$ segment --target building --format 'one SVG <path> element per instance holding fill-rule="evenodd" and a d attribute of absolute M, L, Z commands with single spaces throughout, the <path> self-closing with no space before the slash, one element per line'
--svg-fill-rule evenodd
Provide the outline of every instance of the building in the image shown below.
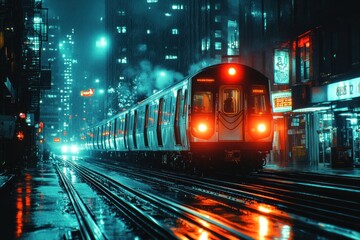
<path fill-rule="evenodd" d="M 360 20 L 357 15 L 356 6 L 356 1 L 306 1 L 278 0 L 274 1 L 255 0 L 240 2 L 239 22 L 240 28 L 240 53 L 239 58 L 241 62 L 256 68 L 271 78 L 272 84 L 273 107 L 276 114 L 274 148 L 271 160 L 284 165 L 299 166 L 307 165 L 321 168 L 334 167 L 351 167 L 360 163 L 359 157 L 360 87 L 359 81 L 360 71 Z"/>
<path fill-rule="evenodd" d="M 59 109 L 60 99 L 60 85 L 61 87 L 60 78 L 59 68 L 60 66 L 59 45 L 61 33 L 59 22 L 59 17 L 49 17 L 48 36 L 48 41 L 43 44 L 42 51 L 42 57 L 41 59 L 43 68 L 51 69 L 51 79 L 50 88 L 41 90 L 40 111 L 40 120 L 43 124 L 43 130 L 42 134 L 44 141 L 44 145 L 50 145 L 54 142 L 61 141 L 60 122 L 60 113 Z"/>
<path fill-rule="evenodd" d="M 152 91 L 161 89 L 168 85 L 201 68 L 217 62 L 222 62 L 224 57 L 229 61 L 238 56 L 238 14 L 236 10 L 238 6 L 229 6 L 229 1 L 219 0 L 204 0 L 198 1 L 182 0 L 178 1 L 150 0 L 142 2 L 107 0 L 105 4 L 105 28 L 108 36 L 111 40 L 106 63 L 107 99 L 107 107 L 109 115 L 116 113 L 149 95 Z"/>
<path fill-rule="evenodd" d="M 78 61 L 74 57 L 74 35 L 75 31 L 72 28 L 72 32 L 65 35 L 63 40 L 59 41 L 59 69 L 60 73 L 58 81 L 60 90 L 59 93 L 59 124 L 59 131 L 64 142 L 72 141 L 73 135 L 74 134 L 72 126 L 73 122 L 73 114 L 74 96 L 73 92 L 74 84 L 74 67 Z"/>
<path fill-rule="evenodd" d="M 31 159 L 36 159 L 39 152 L 39 115 L 40 89 L 44 87 L 48 81 L 49 74 L 41 68 L 41 47 L 43 42 L 47 40 L 47 9 L 42 7 L 42 2 L 38 0 L 14 1 L 2 0 L 0 4 L 0 90 L 1 102 L 0 115 L 1 123 L 0 149 L 1 157 L 0 168 L 9 165 L 16 165 L 24 160 L 24 156 Z M 17 151 L 11 151 L 11 149 L 17 149 Z"/>

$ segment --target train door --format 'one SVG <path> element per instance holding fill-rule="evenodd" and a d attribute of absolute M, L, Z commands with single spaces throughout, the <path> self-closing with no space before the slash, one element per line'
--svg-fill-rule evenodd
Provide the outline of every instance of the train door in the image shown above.
<path fill-rule="evenodd" d="M 175 111 L 174 128 L 175 141 L 176 145 L 181 145 L 180 130 L 180 123 L 179 125 L 180 115 L 181 104 L 182 94 L 182 89 L 180 89 L 177 91 L 176 106 Z"/>
<path fill-rule="evenodd" d="M 158 145 L 161 146 L 163 145 L 162 137 L 161 132 L 163 117 L 163 110 L 164 100 L 162 97 L 159 102 L 158 113 L 157 130 L 157 135 Z"/>
<path fill-rule="evenodd" d="M 136 134 L 137 122 L 137 110 L 134 111 L 133 127 L 132 132 L 133 130 L 133 140 L 134 148 L 137 148 L 137 138 Z"/>
<path fill-rule="evenodd" d="M 114 121 L 114 127 L 113 136 L 113 140 L 114 146 L 113 146 L 116 151 L 117 149 L 117 144 L 116 139 L 117 141 L 118 124 L 119 120 L 118 122 L 118 118 L 115 118 Z"/>
<path fill-rule="evenodd" d="M 104 137 L 105 129 L 104 125 L 101 125 L 100 136 L 100 146 L 102 150 L 105 149 L 104 142 L 105 144 Z"/>
<path fill-rule="evenodd" d="M 242 89 L 241 86 L 235 86 L 228 85 L 220 87 L 219 98 L 219 109 L 218 113 L 219 125 L 218 124 L 219 129 L 218 131 L 219 141 L 226 141 L 230 140 L 232 141 L 237 140 L 242 141 L 244 138 L 244 129 L 243 131 L 244 123 L 244 109 Z M 234 132 L 241 133 L 239 134 L 234 134 Z"/>
<path fill-rule="evenodd" d="M 149 112 L 149 105 L 146 105 L 145 112 L 144 130 L 144 141 L 145 147 L 149 147 L 148 138 L 148 128 Z"/>
<path fill-rule="evenodd" d="M 101 148 L 100 146 L 101 142 L 100 135 L 101 137 L 100 127 L 97 127 L 96 130 L 96 149 L 100 150 Z"/>
<path fill-rule="evenodd" d="M 124 125 L 126 126 L 123 127 L 124 131 L 124 136 L 123 134 L 124 138 L 124 143 L 125 149 L 128 149 L 127 139 L 128 137 L 128 113 L 126 113 L 125 117 L 125 121 Z"/>

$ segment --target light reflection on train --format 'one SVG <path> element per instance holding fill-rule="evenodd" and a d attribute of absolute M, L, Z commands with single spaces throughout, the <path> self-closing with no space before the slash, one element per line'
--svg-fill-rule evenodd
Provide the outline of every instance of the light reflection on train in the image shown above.
<path fill-rule="evenodd" d="M 175 168 L 195 169 L 199 167 L 220 167 L 224 165 L 243 170 L 257 170 L 263 167 L 266 154 L 271 150 L 273 135 L 273 124 L 272 109 L 270 104 L 269 81 L 267 77 L 254 69 L 244 65 L 231 63 L 222 63 L 205 68 L 195 74 L 184 79 L 169 87 L 158 92 L 132 107 L 87 129 L 81 137 L 85 149 L 94 155 L 102 157 L 117 157 L 122 160 L 135 161 L 142 161 L 165 165 Z"/>

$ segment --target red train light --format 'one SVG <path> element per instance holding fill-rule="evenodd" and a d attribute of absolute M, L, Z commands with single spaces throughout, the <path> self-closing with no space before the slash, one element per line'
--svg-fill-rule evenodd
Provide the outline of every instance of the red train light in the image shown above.
<path fill-rule="evenodd" d="M 235 68 L 234 67 L 230 67 L 229 69 L 228 67 L 228 74 L 232 76 L 236 75 L 237 72 Z"/>
<path fill-rule="evenodd" d="M 226 83 L 230 83 L 232 84 L 236 82 L 241 82 L 243 78 L 243 72 L 241 68 L 236 65 L 232 64 L 229 64 L 221 68 L 220 72 L 222 79 L 223 82 Z"/>
<path fill-rule="evenodd" d="M 208 139 L 213 135 L 214 129 L 214 128 L 208 119 L 195 118 L 192 122 L 191 127 L 192 125 L 192 135 L 193 135 L 198 138 L 204 139 Z"/>
<path fill-rule="evenodd" d="M 262 133 L 266 131 L 267 129 L 267 128 L 266 124 L 262 123 L 259 123 L 257 126 L 257 131 L 260 133 Z"/>
<path fill-rule="evenodd" d="M 267 117 L 264 116 L 260 117 L 251 117 L 250 120 L 249 124 L 250 128 L 250 133 L 253 138 L 257 139 L 264 138 L 270 136 L 271 126 L 271 121 L 270 117 Z"/>
<path fill-rule="evenodd" d="M 197 127 L 197 130 L 200 132 L 205 133 L 208 129 L 208 127 L 206 123 L 199 123 Z"/>

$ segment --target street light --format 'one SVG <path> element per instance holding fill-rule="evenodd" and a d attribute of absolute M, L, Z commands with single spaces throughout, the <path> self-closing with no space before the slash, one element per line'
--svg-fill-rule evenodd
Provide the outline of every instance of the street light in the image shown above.
<path fill-rule="evenodd" d="M 108 44 L 106 38 L 104 37 L 99 37 L 101 38 L 97 40 L 96 43 L 96 47 L 99 48 L 104 49 L 106 48 Z"/>

